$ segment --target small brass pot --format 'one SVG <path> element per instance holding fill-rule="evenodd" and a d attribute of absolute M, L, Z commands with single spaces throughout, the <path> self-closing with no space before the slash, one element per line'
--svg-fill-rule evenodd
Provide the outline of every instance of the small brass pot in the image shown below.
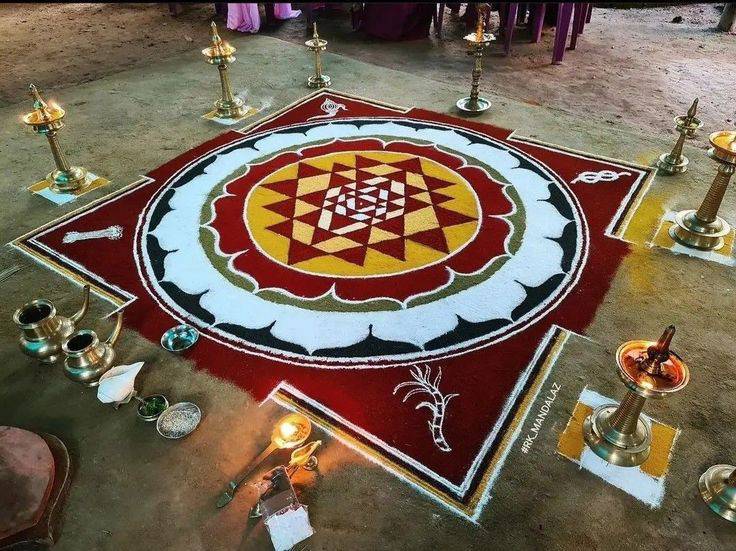
<path fill-rule="evenodd" d="M 83 302 L 79 310 L 69 318 L 57 314 L 55 306 L 49 301 L 42 299 L 36 299 L 22 306 L 15 311 L 13 318 L 14 322 L 21 330 L 19 344 L 21 351 L 30 357 L 47 364 L 55 363 L 61 355 L 63 341 L 74 332 L 76 324 L 82 319 L 88 310 L 90 286 L 85 284 L 83 291 Z"/>
<path fill-rule="evenodd" d="M 99 385 L 99 378 L 112 367 L 115 356 L 113 347 L 120 333 L 122 326 L 122 312 L 118 312 L 115 326 L 111 334 L 106 341 L 101 342 L 95 332 L 87 329 L 74 332 L 62 343 L 62 349 L 66 357 L 64 364 L 64 371 L 67 377 L 76 382 L 80 382 L 86 386 L 93 387 Z"/>

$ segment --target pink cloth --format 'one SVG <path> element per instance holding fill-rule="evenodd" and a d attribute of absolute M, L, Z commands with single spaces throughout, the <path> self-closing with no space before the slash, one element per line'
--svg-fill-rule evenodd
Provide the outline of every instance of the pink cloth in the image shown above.
<path fill-rule="evenodd" d="M 228 29 L 244 32 L 257 33 L 260 27 L 260 17 L 257 3 L 228 3 L 227 26 Z"/>
<path fill-rule="evenodd" d="M 260 17 L 257 3 L 228 3 L 227 28 L 243 32 L 256 33 L 260 28 Z M 291 3 L 273 3 L 274 15 L 276 19 L 284 20 L 298 17 L 302 11 L 291 9 Z"/>

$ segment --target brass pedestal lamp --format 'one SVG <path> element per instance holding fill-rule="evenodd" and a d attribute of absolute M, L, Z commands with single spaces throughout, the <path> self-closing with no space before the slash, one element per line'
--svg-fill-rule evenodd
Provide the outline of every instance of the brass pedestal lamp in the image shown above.
<path fill-rule="evenodd" d="M 674 240 L 688 247 L 703 250 L 718 250 L 724 246 L 724 238 L 731 230 L 729 224 L 717 215 L 730 180 L 736 169 L 736 131 L 720 131 L 710 135 L 709 139 L 712 147 L 708 150 L 708 155 L 719 163 L 717 173 L 703 201 L 697 210 L 685 210 L 676 214 L 674 223 L 668 232 Z"/>
<path fill-rule="evenodd" d="M 218 67 L 221 86 L 221 98 L 214 102 L 217 117 L 224 119 L 238 119 L 243 117 L 248 109 L 244 104 L 242 99 L 233 95 L 228 73 L 228 65 L 236 61 L 235 54 L 236 48 L 221 39 L 218 34 L 216 25 L 213 21 L 211 24 L 211 36 L 212 46 L 202 50 L 202 54 L 206 57 L 207 62 Z"/>
<path fill-rule="evenodd" d="M 661 398 L 685 388 L 689 380 L 689 369 L 679 356 L 669 349 L 675 329 L 671 324 L 657 342 L 638 340 L 628 341 L 620 346 L 616 355 L 620 378 L 629 390 L 620 405 L 606 405 L 596 408 L 583 422 L 583 435 L 586 443 L 594 453 L 608 462 L 623 467 L 632 467 L 642 464 L 649 456 L 651 445 L 651 425 L 640 415 L 647 398 Z"/>
<path fill-rule="evenodd" d="M 676 127 L 680 134 L 676 143 L 672 151 L 668 154 L 662 154 L 659 158 L 657 165 L 659 169 L 669 174 L 682 173 L 686 171 L 689 160 L 682 153 L 684 142 L 686 137 L 693 137 L 696 131 L 703 126 L 703 122 L 696 117 L 698 98 L 696 98 L 685 116 L 679 116 L 674 119 Z"/>
<path fill-rule="evenodd" d="M 461 111 L 469 113 L 479 113 L 485 111 L 490 108 L 491 102 L 487 99 L 479 96 L 479 85 L 482 72 L 482 59 L 484 50 L 495 38 L 494 34 L 484 32 L 485 12 L 487 6 L 482 8 L 478 7 L 478 19 L 475 33 L 469 34 L 463 38 L 468 43 L 469 49 L 467 54 L 474 57 L 474 67 L 472 73 L 471 91 L 470 96 L 459 99 L 455 104 Z"/>
<path fill-rule="evenodd" d="M 719 464 L 711 467 L 699 478 L 699 489 L 702 497 L 711 510 L 725 519 L 736 524 L 736 467 L 732 465 Z"/>
<path fill-rule="evenodd" d="M 313 38 L 305 42 L 305 44 L 310 51 L 314 52 L 315 58 L 315 74 L 308 77 L 307 84 L 311 88 L 323 88 L 331 86 L 331 81 L 330 77 L 322 73 L 321 52 L 325 51 L 328 43 L 326 40 L 320 38 L 317 31 L 317 26 L 315 22 L 313 25 Z"/>
<path fill-rule="evenodd" d="M 32 128 L 34 132 L 46 136 L 50 145 L 53 157 L 57 168 L 45 177 L 52 191 L 60 193 L 68 193 L 80 190 L 87 185 L 87 169 L 70 165 L 58 142 L 57 133 L 65 125 L 62 121 L 66 112 L 59 106 L 55 104 L 49 105 L 42 98 L 35 85 L 31 84 L 29 89 L 34 101 L 33 105 L 34 110 L 23 116 L 23 122 Z"/>

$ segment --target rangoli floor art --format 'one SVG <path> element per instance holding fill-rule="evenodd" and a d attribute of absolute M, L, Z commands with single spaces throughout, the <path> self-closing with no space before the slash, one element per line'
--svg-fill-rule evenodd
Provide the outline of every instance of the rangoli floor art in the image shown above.
<path fill-rule="evenodd" d="M 172 325 L 183 320 L 199 328 L 203 337 L 190 354 L 199 367 L 232 381 L 262 400 L 268 397 L 305 412 L 348 443 L 465 516 L 477 516 L 530 403 L 569 332 L 583 332 L 606 293 L 611 278 L 630 246 L 620 237 L 652 174 L 648 168 L 599 158 L 516 137 L 509 131 L 420 109 L 403 109 L 335 92 L 320 91 L 243 130 L 229 131 L 169 162 L 137 182 L 17 240 L 14 245 L 74 279 L 88 282 L 118 306 L 125 305 L 125 323 L 155 342 Z"/>

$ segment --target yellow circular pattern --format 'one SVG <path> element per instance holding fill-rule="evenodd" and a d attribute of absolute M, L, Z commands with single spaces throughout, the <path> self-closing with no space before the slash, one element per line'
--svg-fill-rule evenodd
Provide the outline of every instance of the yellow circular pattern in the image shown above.
<path fill-rule="evenodd" d="M 303 272 L 336 277 L 367 277 L 402 273 L 439 262 L 463 248 L 477 233 L 480 215 L 477 197 L 468 182 L 457 173 L 431 159 L 413 154 L 379 151 L 351 151 L 323 155 L 288 165 L 278 170 L 252 188 L 245 206 L 245 221 L 253 241 L 262 252 L 277 262 Z"/>

